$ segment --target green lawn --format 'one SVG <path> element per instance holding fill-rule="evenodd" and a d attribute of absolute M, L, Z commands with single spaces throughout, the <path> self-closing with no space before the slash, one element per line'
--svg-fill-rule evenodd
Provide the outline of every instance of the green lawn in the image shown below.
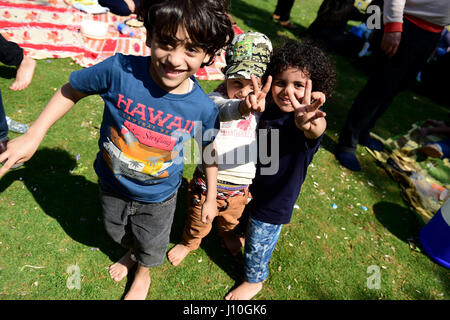
<path fill-rule="evenodd" d="M 363 166 L 363 172 L 352 173 L 339 165 L 333 154 L 339 131 L 352 102 L 367 77 L 348 58 L 333 56 L 339 76 L 335 96 L 326 103 L 328 126 L 323 143 L 310 168 L 290 224 L 284 226 L 270 265 L 270 275 L 256 299 L 450 299 L 450 280 L 448 270 L 434 263 L 420 248 L 418 233 L 423 223 L 403 200 L 399 187 L 362 147 L 357 150 Z M 98 149 L 97 142 L 103 107 L 100 97 L 90 96 L 80 102 L 50 130 L 34 157 L 23 167 L 7 174 L 0 181 L 0 299 L 120 299 L 130 284 L 130 279 L 117 283 L 109 278 L 108 266 L 124 254 L 124 250 L 113 243 L 103 229 L 96 176 L 92 164 Z M 163 265 L 152 270 L 152 283 L 147 299 L 222 299 L 231 288 L 240 283 L 242 275 L 242 257 L 233 257 L 222 249 L 214 227 L 213 232 L 205 239 L 200 249 L 190 254 L 180 266 L 174 268 L 167 259 Z M 70 73 L 81 68 L 69 59 L 39 60 L 32 84 L 25 91 L 15 92 L 8 89 L 15 75 L 15 69 L 0 65 L 0 86 L 7 115 L 18 121 L 30 123 L 35 119 L 57 88 L 66 82 Z M 377 124 L 374 132 L 385 138 L 404 132 L 416 121 L 445 116 L 446 108 L 417 93 L 406 91 L 399 95 Z M 271 18 L 277 0 L 233 0 L 231 15 L 241 29 L 265 32 L 277 45 L 284 38 L 294 38 L 294 34 L 276 25 Z M 177 210 L 172 230 L 170 248 L 180 240 L 186 212 L 186 183 L 192 176 L 194 165 L 186 165 L 185 180 L 179 194 Z M 305 28 L 313 21 L 321 0 L 296 0 L 291 19 L 300 29 Z M 374 274 L 368 271 L 372 265 L 379 268 L 380 288 L 369 288 Z M 200 81 L 206 92 L 213 90 L 220 82 L 213 81 Z M 75 274 L 69 272 L 76 265 L 80 273 L 80 287 L 76 288 Z"/>

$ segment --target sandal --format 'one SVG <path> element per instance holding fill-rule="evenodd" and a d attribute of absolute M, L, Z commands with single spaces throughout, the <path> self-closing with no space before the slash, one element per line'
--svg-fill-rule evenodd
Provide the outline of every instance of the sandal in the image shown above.
<path fill-rule="evenodd" d="M 274 20 L 279 20 L 280 18 L 280 16 L 275 14 L 273 14 L 272 17 Z"/>

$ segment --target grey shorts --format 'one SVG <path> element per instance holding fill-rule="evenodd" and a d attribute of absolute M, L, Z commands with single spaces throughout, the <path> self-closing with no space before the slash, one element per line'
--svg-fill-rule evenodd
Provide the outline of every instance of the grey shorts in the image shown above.
<path fill-rule="evenodd" d="M 148 203 L 127 199 L 121 196 L 103 183 L 99 182 L 101 203 L 102 207 L 104 225 L 107 232 L 115 242 L 132 251 L 132 259 L 136 261 L 144 267 L 154 267 L 160 265 L 164 262 L 165 256 L 169 243 L 170 232 L 176 207 L 177 191 L 165 201 L 158 203 Z"/>

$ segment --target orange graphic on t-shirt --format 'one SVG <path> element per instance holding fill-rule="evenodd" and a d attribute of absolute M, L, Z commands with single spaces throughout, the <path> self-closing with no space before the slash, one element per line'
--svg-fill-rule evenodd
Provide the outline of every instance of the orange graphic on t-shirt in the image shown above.
<path fill-rule="evenodd" d="M 162 162 L 164 162 L 172 160 L 178 156 L 178 151 L 168 151 L 146 146 L 138 142 L 133 142 L 127 143 L 121 134 L 117 130 L 115 127 L 111 127 L 110 133 L 110 137 L 113 142 L 122 152 L 128 156 L 136 159 L 145 163 L 148 159 L 157 158 Z"/>

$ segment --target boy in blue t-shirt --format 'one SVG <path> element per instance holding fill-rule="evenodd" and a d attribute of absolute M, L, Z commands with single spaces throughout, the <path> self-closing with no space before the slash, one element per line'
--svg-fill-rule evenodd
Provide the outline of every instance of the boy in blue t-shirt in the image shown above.
<path fill-rule="evenodd" d="M 151 49 L 151 57 L 126 56 L 118 54 L 92 67 L 74 72 L 70 76 L 70 80 L 52 98 L 26 134 L 9 142 L 7 151 L 1 154 L 0 163 L 8 159 L 0 171 L 0 178 L 15 164 L 29 160 L 52 125 L 72 108 L 77 101 L 91 94 L 98 94 L 103 98 L 105 105 L 98 144 L 100 149 L 94 164 L 99 180 L 105 228 L 111 237 L 130 251 L 110 268 L 110 276 L 116 281 L 122 280 L 134 264 L 138 262 L 135 278 L 124 299 L 145 299 L 150 285 L 149 268 L 163 263 L 169 242 L 169 236 L 175 208 L 177 190 L 181 183 L 183 168 L 183 147 L 185 142 L 199 133 L 205 137 L 205 132 L 218 127 L 218 109 L 200 87 L 194 76 L 199 68 L 211 62 L 216 52 L 230 43 L 234 35 L 232 25 L 226 13 L 223 1 L 169 0 L 144 1 L 140 14 L 147 31 L 147 44 Z M 208 190 L 203 210 L 207 213 L 216 211 L 216 195 L 217 165 L 210 161 L 205 167 Z M 202 140 L 203 148 L 213 142 L 211 138 Z"/>
<path fill-rule="evenodd" d="M 260 149 L 266 143 L 271 156 L 277 163 L 258 160 L 256 175 L 250 188 L 253 199 L 248 205 L 249 219 L 245 238 L 244 259 L 245 281 L 225 296 L 226 300 L 249 300 L 262 289 L 262 284 L 269 274 L 268 265 L 279 236 L 283 224 L 290 223 L 293 207 L 297 200 L 309 166 L 317 150 L 326 127 L 325 113 L 319 109 L 325 101 L 325 97 L 331 94 L 335 80 L 335 73 L 323 52 L 311 45 L 289 42 L 275 50 L 265 74 L 272 76 L 271 97 L 268 98 L 266 107 L 259 123 L 259 129 L 258 145 Z M 274 155 L 276 148 L 272 148 L 271 143 L 277 143 L 278 157 Z"/>

